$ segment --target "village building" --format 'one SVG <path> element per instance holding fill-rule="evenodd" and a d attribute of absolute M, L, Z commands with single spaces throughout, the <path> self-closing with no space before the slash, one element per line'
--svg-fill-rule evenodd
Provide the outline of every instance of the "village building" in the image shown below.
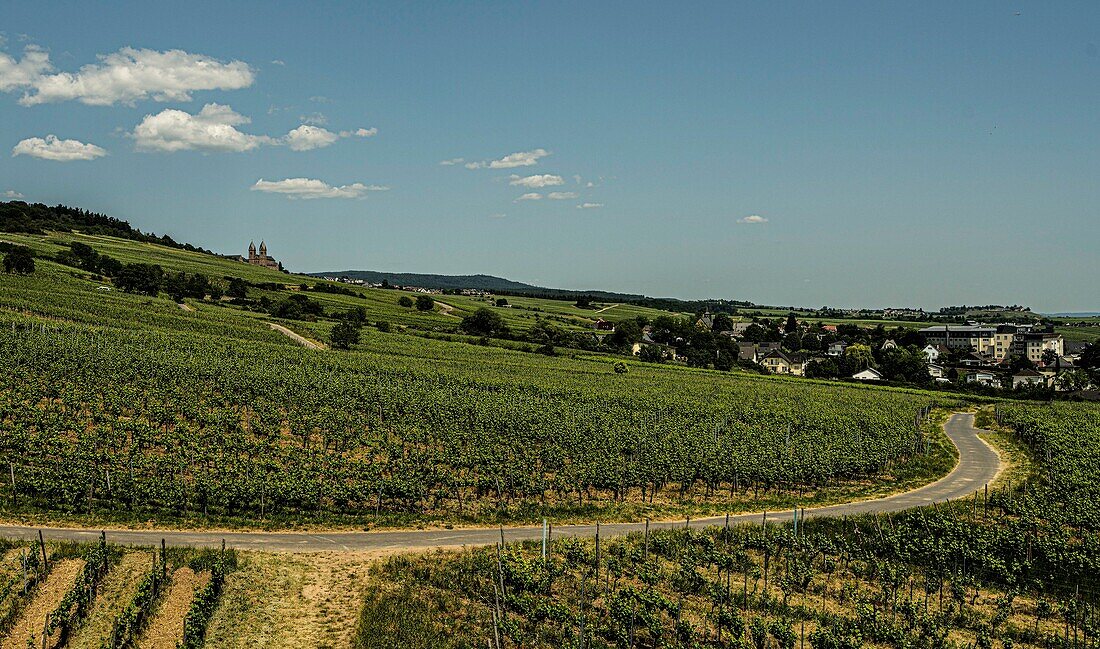
<path fill-rule="evenodd" d="M 873 368 L 868 368 L 852 375 L 852 379 L 863 381 L 882 381 L 885 377 L 881 372 Z"/>
<path fill-rule="evenodd" d="M 1045 387 L 1047 384 L 1047 378 L 1040 373 L 1036 371 L 1028 369 L 1022 369 L 1012 375 L 1012 388 L 1015 389 L 1022 387 Z"/>
<path fill-rule="evenodd" d="M 805 372 L 806 362 L 804 357 L 800 355 L 794 354 L 789 355 L 780 350 L 776 349 L 769 352 L 760 359 L 759 363 L 774 374 L 785 375 L 804 376 Z"/>

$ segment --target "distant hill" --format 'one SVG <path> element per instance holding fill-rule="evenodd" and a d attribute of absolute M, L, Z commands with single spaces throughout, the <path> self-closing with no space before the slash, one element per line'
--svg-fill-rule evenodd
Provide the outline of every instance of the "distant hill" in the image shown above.
<path fill-rule="evenodd" d="M 392 285 L 409 286 L 422 288 L 443 290 L 454 289 L 470 289 L 486 291 L 498 294 L 525 295 L 545 297 L 572 297 L 587 296 L 600 300 L 626 302 L 632 302 L 646 299 L 644 295 L 626 294 L 595 290 L 572 290 L 541 287 L 494 276 L 481 274 L 471 275 L 445 275 L 355 270 L 309 273 L 312 277 L 344 277 L 361 280 L 371 283 L 380 283 L 385 281 Z"/>

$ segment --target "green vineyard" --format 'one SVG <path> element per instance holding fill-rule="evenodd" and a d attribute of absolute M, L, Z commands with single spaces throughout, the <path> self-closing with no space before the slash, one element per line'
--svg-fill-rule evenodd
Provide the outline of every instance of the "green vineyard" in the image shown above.
<path fill-rule="evenodd" d="M 919 395 L 703 374 L 674 376 L 642 370 L 619 376 L 607 361 L 565 361 L 499 350 L 447 357 L 453 345 L 409 338 L 399 341 L 405 352 L 320 355 L 279 344 L 230 344 L 208 334 L 135 332 L 70 326 L 21 326 L 13 320 L 0 327 L 0 357 L 5 365 L 0 392 L 6 434 L 0 442 L 0 461 L 7 465 L 9 500 L 77 512 L 98 508 L 248 515 L 314 512 L 365 513 L 475 513 L 487 505 L 551 502 L 583 504 L 591 499 L 648 501 L 698 492 L 702 497 L 813 489 L 877 473 L 906 460 L 921 444 L 913 413 L 929 400 Z"/>

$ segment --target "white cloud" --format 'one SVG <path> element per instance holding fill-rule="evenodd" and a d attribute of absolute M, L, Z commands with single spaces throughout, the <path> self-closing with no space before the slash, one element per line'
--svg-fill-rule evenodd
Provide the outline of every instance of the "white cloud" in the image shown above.
<path fill-rule="evenodd" d="M 11 199 L 22 199 L 26 197 L 23 194 L 14 190 L 8 190 L 3 193 L 4 198 Z"/>
<path fill-rule="evenodd" d="M 578 199 L 578 194 L 574 192 L 550 192 L 546 197 L 553 200 Z"/>
<path fill-rule="evenodd" d="M 252 191 L 281 194 L 293 199 L 343 198 L 348 199 L 365 197 L 370 191 L 387 191 L 389 187 L 374 185 L 366 185 L 362 183 L 353 183 L 348 185 L 334 186 L 317 179 L 297 178 L 289 178 L 284 180 L 274 181 L 259 180 L 251 187 Z"/>
<path fill-rule="evenodd" d="M 534 175 L 523 177 L 514 174 L 510 178 L 510 185 L 531 188 L 541 188 L 549 186 L 554 186 L 561 185 L 565 182 L 561 176 L 546 174 Z"/>
<path fill-rule="evenodd" d="M 359 128 L 353 131 L 340 131 L 339 135 L 343 138 L 355 136 L 356 137 L 372 137 L 378 133 L 378 130 L 375 126 L 370 128 Z"/>
<path fill-rule="evenodd" d="M 511 153 L 500 159 L 496 160 L 477 162 L 470 162 L 463 165 L 468 169 L 477 169 L 484 168 L 501 169 L 522 167 L 536 165 L 539 159 L 551 155 L 544 149 L 540 148 L 531 151 Z"/>
<path fill-rule="evenodd" d="M 536 200 L 540 200 L 543 198 L 542 194 L 535 192 L 526 193 L 515 199 L 516 202 L 523 201 Z"/>
<path fill-rule="evenodd" d="M 492 218 L 497 219 L 504 218 L 508 215 L 505 213 L 494 213 L 489 215 L 491 219 Z"/>
<path fill-rule="evenodd" d="M 460 157 L 456 157 L 458 158 L 453 158 L 445 160 L 439 162 L 440 165 L 447 166 L 452 166 L 460 164 L 464 162 L 464 158 Z"/>
<path fill-rule="evenodd" d="M 99 56 L 99 62 L 82 66 L 78 72 L 53 72 L 46 53 L 29 47 L 22 61 L 13 67 L 13 58 L 0 54 L 0 90 L 24 89 L 24 94 L 19 103 L 26 106 L 72 100 L 92 105 L 109 105 L 120 102 L 131 103 L 137 100 L 150 98 L 156 101 L 190 101 L 192 92 L 202 90 L 232 90 L 252 86 L 255 76 L 250 66 L 241 61 L 223 62 L 208 56 L 188 53 L 182 50 L 159 51 L 126 47 L 114 53 Z"/>
<path fill-rule="evenodd" d="M 488 163 L 489 168 L 511 168 L 536 165 L 539 159 L 551 154 L 545 150 L 541 148 L 526 152 L 520 152 L 509 154 L 498 160 L 494 160 Z"/>
<path fill-rule="evenodd" d="M 588 202 L 577 205 L 577 209 L 594 209 L 603 207 L 603 203 L 597 203 Z"/>
<path fill-rule="evenodd" d="M 284 66 L 286 65 L 285 61 L 278 59 L 276 59 L 271 61 L 272 64 L 280 66 Z"/>
<path fill-rule="evenodd" d="M 750 215 L 742 218 L 738 220 L 739 223 L 748 224 L 760 224 L 768 222 L 768 218 L 762 216 L 756 215 Z"/>
<path fill-rule="evenodd" d="M 44 51 L 33 46 L 26 48 L 22 59 L 17 61 L 14 57 L 0 51 L 0 92 L 8 92 L 20 88 L 28 87 L 43 74 L 52 70 L 48 54 Z"/>
<path fill-rule="evenodd" d="M 135 128 L 132 134 L 138 150 L 168 152 L 187 150 L 197 150 L 211 152 L 241 152 L 253 149 L 261 145 L 274 143 L 273 138 L 248 134 L 238 130 L 237 126 L 249 123 L 250 119 L 237 113 L 228 106 L 211 103 L 205 105 L 199 113 L 194 115 L 175 109 L 167 109 L 155 115 L 147 115 Z"/>
<path fill-rule="evenodd" d="M 327 147 L 336 141 L 339 136 L 321 127 L 303 124 L 289 132 L 284 138 L 285 143 L 292 151 L 303 151 Z"/>
<path fill-rule="evenodd" d="M 200 112 L 194 115 L 178 109 L 166 109 L 155 115 L 147 115 L 135 128 L 131 136 L 135 139 L 137 150 L 168 152 L 187 150 L 196 150 L 210 152 L 241 152 L 251 150 L 263 145 L 285 145 L 294 151 L 306 151 L 329 146 L 342 137 L 362 137 L 364 133 L 373 134 L 377 129 L 359 129 L 355 131 L 342 131 L 338 134 L 319 126 L 303 124 L 281 137 L 248 134 L 236 128 L 251 121 L 228 106 L 212 103 L 204 106 Z"/>
<path fill-rule="evenodd" d="M 42 159 L 58 161 L 67 161 L 90 160 L 107 155 L 106 151 L 100 147 L 89 143 L 83 143 L 77 140 L 59 140 L 55 135 L 51 134 L 44 139 L 36 137 L 24 139 L 13 148 L 12 156 L 25 155 Z"/>
<path fill-rule="evenodd" d="M 304 124 L 323 126 L 327 124 L 328 120 L 324 114 L 319 112 L 315 112 L 308 115 L 300 115 L 299 120 Z"/>

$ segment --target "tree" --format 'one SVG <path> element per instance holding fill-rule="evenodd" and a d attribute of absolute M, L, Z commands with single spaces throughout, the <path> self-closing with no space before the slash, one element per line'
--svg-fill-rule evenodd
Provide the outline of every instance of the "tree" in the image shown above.
<path fill-rule="evenodd" d="M 742 336 L 742 340 L 746 342 L 763 342 L 767 336 L 767 330 L 756 322 L 747 327 Z"/>
<path fill-rule="evenodd" d="M 164 273 L 160 265 L 136 263 L 124 266 L 116 279 L 116 283 L 123 291 L 154 296 L 158 294 L 164 277 Z"/>
<path fill-rule="evenodd" d="M 1030 370 L 1035 370 L 1036 368 L 1035 364 L 1026 357 L 1018 354 L 1014 354 L 1010 356 L 1009 363 L 1009 369 L 1014 373 L 1018 372 L 1025 369 Z"/>
<path fill-rule="evenodd" d="M 25 246 L 15 245 L 5 254 L 4 261 L 4 268 L 6 273 L 30 274 L 35 271 L 35 263 L 33 254 L 30 248 Z"/>
<path fill-rule="evenodd" d="M 660 346 L 654 345 L 643 345 L 639 352 L 638 357 L 641 361 L 651 363 L 660 363 L 664 361 L 664 351 Z"/>
<path fill-rule="evenodd" d="M 868 345 L 856 343 L 847 347 L 845 351 L 845 358 L 852 362 L 858 371 L 874 366 L 874 357 L 871 349 Z"/>
<path fill-rule="evenodd" d="M 347 319 L 337 323 L 333 328 L 331 334 L 331 341 L 333 346 L 340 349 L 350 349 L 351 346 L 359 342 L 360 338 L 360 328 L 353 320 Z"/>
<path fill-rule="evenodd" d="M 415 304 L 417 310 L 424 312 L 434 310 L 435 302 L 431 296 L 422 294 L 417 297 Z"/>
<path fill-rule="evenodd" d="M 591 308 L 591 297 L 587 296 L 579 296 L 576 301 L 575 304 L 576 307 L 586 309 Z"/>
<path fill-rule="evenodd" d="M 624 374 L 628 372 L 628 367 L 625 363 L 620 361 L 620 362 L 615 363 L 614 368 L 615 373 L 620 374 Z"/>
<path fill-rule="evenodd" d="M 712 324 L 712 331 L 717 332 L 731 331 L 733 328 L 733 321 L 727 313 L 718 313 L 713 317 Z"/>
<path fill-rule="evenodd" d="M 786 322 L 784 326 L 784 333 L 789 334 L 793 333 L 798 329 L 798 325 L 796 317 L 794 313 L 790 312 L 788 315 Z"/>
<path fill-rule="evenodd" d="M 1076 369 L 1064 372 L 1057 377 L 1056 383 L 1061 390 L 1068 391 L 1075 391 L 1088 389 L 1092 382 L 1088 373 L 1082 369 Z"/>
<path fill-rule="evenodd" d="M 502 316 L 486 307 L 478 308 L 474 313 L 463 318 L 460 326 L 463 331 L 472 335 L 487 336 L 499 336 L 507 333 L 508 328 Z"/>
<path fill-rule="evenodd" d="M 625 320 L 617 323 L 614 332 L 606 339 L 608 344 L 612 347 L 616 349 L 625 351 L 631 348 L 633 344 L 641 340 L 642 334 L 642 328 L 635 320 Z"/>
<path fill-rule="evenodd" d="M 410 308 L 414 306 L 414 301 L 408 296 L 402 295 L 398 300 L 399 306 L 406 308 Z"/>
<path fill-rule="evenodd" d="M 248 282 L 240 278 L 233 277 L 229 279 L 229 284 L 227 294 L 231 297 L 240 299 L 247 298 L 248 286 Z"/>
<path fill-rule="evenodd" d="M 509 301 L 505 298 L 498 298 L 495 303 L 497 307 L 505 307 L 509 305 Z"/>

